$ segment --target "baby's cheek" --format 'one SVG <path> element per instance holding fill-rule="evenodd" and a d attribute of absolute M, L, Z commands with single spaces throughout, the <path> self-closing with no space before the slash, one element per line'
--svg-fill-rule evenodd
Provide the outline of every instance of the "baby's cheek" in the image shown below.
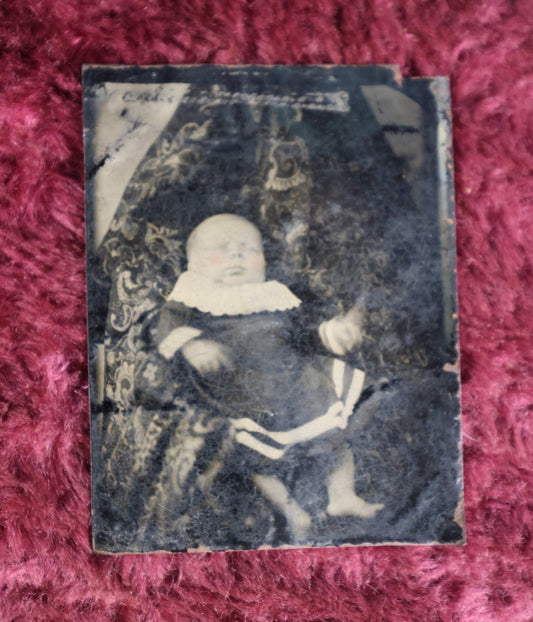
<path fill-rule="evenodd" d="M 265 265 L 265 261 L 263 255 L 252 255 L 248 260 L 248 264 L 249 268 L 256 273 L 260 274 L 264 274 Z"/>
<path fill-rule="evenodd" d="M 201 259 L 201 265 L 209 269 L 215 268 L 221 264 L 223 260 L 223 255 L 221 252 L 213 251 L 214 252 L 204 253 Z"/>
<path fill-rule="evenodd" d="M 219 265 L 223 262 L 224 258 L 224 254 L 220 252 L 214 251 L 212 253 L 208 253 L 206 257 L 206 261 L 208 266 L 214 267 Z"/>
<path fill-rule="evenodd" d="M 208 277 L 213 278 L 217 276 L 223 260 L 222 253 L 214 251 L 212 252 L 206 252 L 196 256 L 188 268 L 192 269 Z"/>
<path fill-rule="evenodd" d="M 259 266 L 264 266 L 265 264 L 265 259 L 263 253 L 256 253 L 258 252 L 250 254 L 250 258 Z"/>

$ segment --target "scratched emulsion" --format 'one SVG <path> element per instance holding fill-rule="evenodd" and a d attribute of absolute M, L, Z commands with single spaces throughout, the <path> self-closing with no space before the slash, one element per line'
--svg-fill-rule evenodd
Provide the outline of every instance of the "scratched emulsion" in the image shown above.
<path fill-rule="evenodd" d="M 93 534 L 95 550 L 111 552 L 398 543 L 462 543 L 463 533 L 453 199 L 448 91 L 445 79 L 400 80 L 394 67 L 87 67 L 84 74 L 93 493 Z"/>

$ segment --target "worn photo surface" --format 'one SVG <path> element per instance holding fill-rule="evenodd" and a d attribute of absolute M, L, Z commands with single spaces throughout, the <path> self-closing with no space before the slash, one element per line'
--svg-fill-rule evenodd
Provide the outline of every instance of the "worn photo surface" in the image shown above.
<path fill-rule="evenodd" d="M 124 552 L 254 549 L 264 547 L 464 543 L 453 197 L 448 81 L 443 78 L 403 79 L 393 66 L 254 67 L 190 66 L 129 67 L 89 66 L 84 69 L 84 125 L 86 166 L 87 260 L 93 523 L 93 544 L 96 552 Z"/>

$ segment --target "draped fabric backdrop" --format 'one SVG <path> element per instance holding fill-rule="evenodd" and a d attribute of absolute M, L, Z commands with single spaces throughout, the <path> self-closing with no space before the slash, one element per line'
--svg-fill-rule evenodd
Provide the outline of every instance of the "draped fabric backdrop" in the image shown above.
<path fill-rule="evenodd" d="M 77 0 L 5 0 L 0 6 L 0 356 L 0 620 L 169 621 L 175 620 L 332 621 L 356 620 L 533 621 L 532 472 L 530 464 L 533 447 L 532 261 L 533 253 L 533 45 L 533 2 L 529 0 L 493 0 L 487 4 L 457 0 L 427 2 L 311 0 L 199 0 L 179 3 L 166 0 L 81 2 Z M 466 547 L 377 547 L 200 554 L 103 556 L 90 552 L 89 427 L 87 385 L 81 70 L 82 63 L 143 64 L 190 63 L 249 64 L 398 63 L 404 76 L 450 75 L 451 81 L 456 181 L 459 291 L 467 542 Z"/>

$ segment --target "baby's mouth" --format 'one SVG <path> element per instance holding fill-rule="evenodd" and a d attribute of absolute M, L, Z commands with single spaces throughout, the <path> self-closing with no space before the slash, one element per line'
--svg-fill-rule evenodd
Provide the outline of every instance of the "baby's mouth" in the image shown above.
<path fill-rule="evenodd" d="M 227 276 L 240 276 L 245 272 L 244 267 L 243 267 L 239 265 L 235 265 L 229 267 L 224 270 L 224 274 Z"/>

